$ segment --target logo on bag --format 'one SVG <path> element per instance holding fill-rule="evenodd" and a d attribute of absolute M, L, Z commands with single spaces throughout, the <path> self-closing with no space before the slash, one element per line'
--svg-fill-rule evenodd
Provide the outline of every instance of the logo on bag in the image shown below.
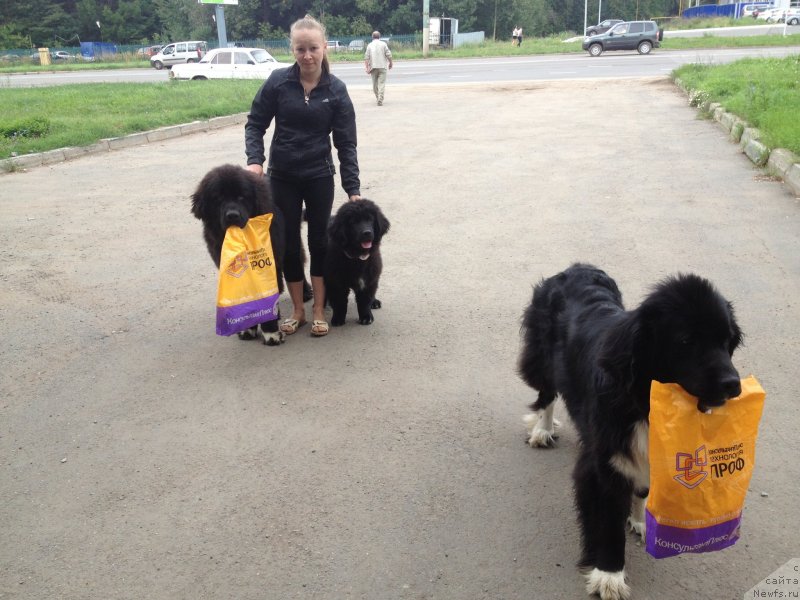
<path fill-rule="evenodd" d="M 708 459 L 705 444 L 696 450 L 694 454 L 680 452 L 676 453 L 676 470 L 679 474 L 673 477 L 677 482 L 689 489 L 693 489 L 708 477 L 708 472 L 704 469 L 708 464 Z"/>
<path fill-rule="evenodd" d="M 271 255 L 265 248 L 259 248 L 259 249 L 248 252 L 247 260 L 250 262 L 250 267 L 253 269 L 264 269 L 270 267 L 272 267 L 273 263 Z"/>
<path fill-rule="evenodd" d="M 239 278 L 245 273 L 248 267 L 248 257 L 246 252 L 238 254 L 231 262 L 226 269 L 226 273 L 232 277 Z"/>

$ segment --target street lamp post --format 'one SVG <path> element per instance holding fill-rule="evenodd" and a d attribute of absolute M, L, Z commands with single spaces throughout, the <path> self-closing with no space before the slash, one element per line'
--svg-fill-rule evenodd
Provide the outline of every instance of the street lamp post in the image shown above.
<path fill-rule="evenodd" d="M 95 22 L 97 26 L 100 34 L 100 39 L 101 43 L 103 42 L 101 25 L 99 21 L 99 20 Z"/>
<path fill-rule="evenodd" d="M 584 31 L 583 29 L 584 35 L 585 35 L 587 27 L 588 13 L 588 0 L 585 0 L 584 21 Z"/>

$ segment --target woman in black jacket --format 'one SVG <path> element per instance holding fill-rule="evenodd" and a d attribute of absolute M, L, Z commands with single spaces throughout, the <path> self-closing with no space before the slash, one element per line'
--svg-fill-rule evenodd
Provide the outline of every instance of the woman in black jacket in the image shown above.
<path fill-rule="evenodd" d="M 311 281 L 314 294 L 311 335 L 324 336 L 330 330 L 324 314 L 325 294 L 323 276 L 323 267 L 327 245 L 326 231 L 333 203 L 335 167 L 331 151 L 331 135 L 338 154 L 342 185 L 350 200 L 361 199 L 357 150 L 357 140 L 354 108 L 344 83 L 331 74 L 326 54 L 327 42 L 323 25 L 308 15 L 292 25 L 290 35 L 292 51 L 296 60 L 293 66 L 273 71 L 254 98 L 245 129 L 245 138 L 248 170 L 263 175 L 264 151 L 264 134 L 274 118 L 275 123 L 267 170 L 275 202 L 284 214 L 286 225 L 286 252 L 283 266 L 289 292 L 293 305 L 293 314 L 279 325 L 284 334 L 294 334 L 306 321 L 303 299 L 303 267 L 300 231 L 303 202 L 306 206 Z"/>

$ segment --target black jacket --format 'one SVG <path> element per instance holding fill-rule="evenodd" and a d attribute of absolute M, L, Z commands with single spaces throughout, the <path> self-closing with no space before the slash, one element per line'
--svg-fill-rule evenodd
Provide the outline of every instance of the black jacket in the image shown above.
<path fill-rule="evenodd" d="M 264 150 L 264 134 L 274 118 L 275 124 L 267 170 L 271 176 L 283 179 L 310 179 L 332 175 L 336 172 L 331 152 L 331 133 L 337 151 L 341 170 L 342 186 L 348 195 L 360 195 L 359 169 L 357 159 L 357 139 L 354 108 L 344 83 L 331 74 L 323 73 L 319 83 L 311 92 L 308 104 L 299 77 L 299 66 L 295 65 L 273 71 L 254 97 L 245 128 L 247 164 L 263 164 L 265 159 Z"/>

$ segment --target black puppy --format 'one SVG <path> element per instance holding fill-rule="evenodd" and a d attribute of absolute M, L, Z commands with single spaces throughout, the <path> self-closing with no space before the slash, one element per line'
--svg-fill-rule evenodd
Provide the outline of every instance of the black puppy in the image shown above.
<path fill-rule="evenodd" d="M 730 358 L 743 339 L 731 306 L 707 280 L 695 275 L 679 275 L 660 282 L 636 310 L 625 311 L 617 284 L 605 272 L 590 265 L 576 264 L 561 273 L 538 283 L 523 319 L 523 347 L 518 366 L 521 377 L 539 393 L 531 408 L 537 414 L 528 416 L 530 446 L 551 446 L 557 424 L 553 418 L 553 402 L 560 393 L 582 441 L 573 475 L 583 548 L 580 566 L 587 570 L 587 592 L 608 600 L 625 600 L 630 594 L 624 570 L 626 521 L 643 538 L 645 531 L 644 505 L 649 489 L 648 435 L 651 381 L 677 383 L 697 398 L 699 411 L 718 406 L 741 393 L 739 375 Z"/>
<path fill-rule="evenodd" d="M 376 295 L 382 270 L 380 247 L 382 237 L 389 231 L 390 223 L 376 204 L 367 198 L 342 205 L 330 222 L 328 232 L 328 245 L 324 269 L 324 276 L 327 301 L 333 310 L 331 323 L 334 327 L 345 324 L 349 292 L 354 290 L 360 324 L 369 325 L 374 321 L 372 310 L 380 308 L 381 304 Z"/>
<path fill-rule="evenodd" d="M 227 229 L 231 226 L 244 227 L 250 218 L 268 213 L 274 213 L 270 228 L 270 235 L 276 262 L 279 288 L 283 291 L 282 268 L 285 244 L 284 223 L 282 215 L 273 202 L 266 180 L 238 166 L 232 165 L 223 165 L 213 169 L 204 176 L 193 195 L 191 211 L 194 216 L 202 221 L 204 238 L 210 255 L 215 264 L 219 269 L 222 247 Z M 279 345 L 284 339 L 284 334 L 278 330 L 278 320 L 272 320 L 259 324 L 265 345 Z M 238 333 L 239 339 L 255 339 L 257 335 L 257 326 Z"/>

